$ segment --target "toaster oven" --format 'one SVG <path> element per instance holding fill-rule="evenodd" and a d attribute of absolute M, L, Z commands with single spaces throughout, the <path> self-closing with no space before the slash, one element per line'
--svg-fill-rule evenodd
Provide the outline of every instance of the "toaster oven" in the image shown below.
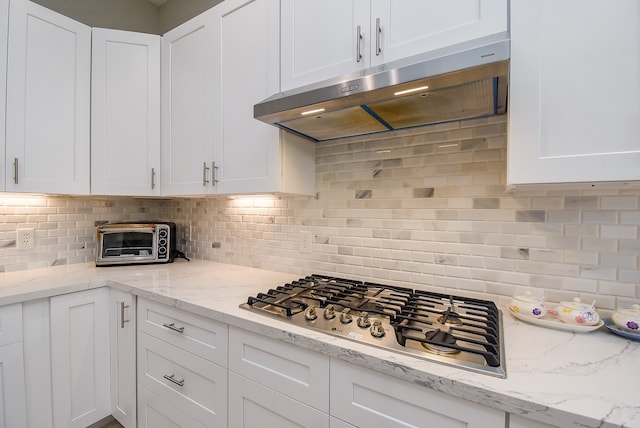
<path fill-rule="evenodd" d="M 147 223 L 135 222 L 130 223 L 116 223 L 97 226 L 96 237 L 96 266 L 160 263 L 169 263 L 173 261 L 176 251 L 175 239 L 176 233 L 175 223 L 163 222 L 153 222 Z"/>

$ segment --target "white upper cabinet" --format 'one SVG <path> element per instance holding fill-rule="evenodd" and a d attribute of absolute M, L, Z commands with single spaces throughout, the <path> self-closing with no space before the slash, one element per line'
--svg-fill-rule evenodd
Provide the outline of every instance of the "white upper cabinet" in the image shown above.
<path fill-rule="evenodd" d="M 472 41 L 481 42 L 499 37 L 503 38 L 507 36 L 508 28 L 508 13 L 507 0 L 458 0 L 454 1 L 440 0 L 371 0 L 372 37 L 371 56 L 373 65 L 386 63 L 418 54 Z"/>
<path fill-rule="evenodd" d="M 280 21 L 278 4 L 272 0 L 233 0 L 224 2 L 215 8 L 214 25 L 216 32 L 214 40 L 216 68 L 212 78 L 215 83 L 214 132 L 214 152 L 218 167 L 214 174 L 218 193 L 231 194 L 277 192 L 302 193 L 312 194 L 315 148 L 312 143 L 293 137 L 280 137 L 280 130 L 253 118 L 253 105 L 279 91 L 279 37 Z"/>
<path fill-rule="evenodd" d="M 282 67 L 281 82 L 283 91 L 362 70 L 373 66 L 471 41 L 482 42 L 506 35 L 508 30 L 508 17 L 507 0 L 463 0 L 454 2 L 443 0 L 404 0 L 400 1 L 384 0 L 333 0 L 329 1 L 309 0 L 282 0 Z"/>
<path fill-rule="evenodd" d="M 253 105 L 279 90 L 279 3 L 272 0 L 228 0 L 164 35 L 162 45 L 162 194 L 168 195 L 215 194 L 249 194 L 273 192 L 312 194 L 314 190 L 315 147 L 312 143 L 293 136 L 281 137 L 278 130 L 253 118 Z"/>
<path fill-rule="evenodd" d="M 149 196 L 160 195 L 160 36 L 116 30 L 93 28 L 92 44 L 91 143 L 91 193 L 98 195 L 128 195 Z"/>
<path fill-rule="evenodd" d="M 600 0 L 534 0 L 511 2 L 511 59 L 509 109 L 508 184 L 639 180 L 640 176 L 640 46 L 640 2 L 633 0 L 608 1 Z"/>
<path fill-rule="evenodd" d="M 369 58 L 370 9 L 369 0 L 282 0 L 281 9 L 281 47 L 282 51 L 281 62 L 281 90 L 284 91 L 348 73 L 366 69 L 369 65 Z M 358 27 L 363 39 L 358 38 Z M 358 52 L 363 57 L 358 59 Z"/>
<path fill-rule="evenodd" d="M 90 189 L 90 83 L 91 61 L 91 28 L 85 25 L 26 0 L 12 0 L 9 17 L 7 89 L 6 156 L 6 190 L 20 192 L 88 194 Z"/>
<path fill-rule="evenodd" d="M 7 60 L 8 21 L 9 19 L 9 0 L 0 0 L 0 100 L 6 100 L 6 82 Z M 0 102 L 0 191 L 5 190 L 5 174 L 3 169 L 6 167 L 5 158 L 5 138 L 6 102 Z"/>
<path fill-rule="evenodd" d="M 211 9 L 163 35 L 162 43 L 161 90 L 161 145 L 162 193 L 166 195 L 185 195 L 214 193 L 213 178 L 213 124 L 214 84 L 213 75 L 215 70 L 213 48 L 214 31 Z"/>

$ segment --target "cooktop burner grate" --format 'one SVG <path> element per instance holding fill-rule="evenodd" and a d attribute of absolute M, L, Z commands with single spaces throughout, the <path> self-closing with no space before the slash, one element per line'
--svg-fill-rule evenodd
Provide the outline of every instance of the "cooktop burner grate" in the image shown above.
<path fill-rule="evenodd" d="M 241 307 L 260 313 L 277 317 L 294 324 L 352 340 L 403 353 L 500 377 L 505 377 L 501 314 L 494 302 L 438 293 L 314 274 L 250 297 Z"/>

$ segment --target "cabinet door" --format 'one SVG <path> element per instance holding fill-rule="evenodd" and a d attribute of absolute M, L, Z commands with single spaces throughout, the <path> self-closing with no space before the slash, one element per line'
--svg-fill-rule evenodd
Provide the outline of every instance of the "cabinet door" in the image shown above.
<path fill-rule="evenodd" d="M 536 0 L 511 3 L 511 60 L 509 102 L 508 184 L 640 180 L 640 79 L 640 24 L 640 3 L 634 0 L 621 0 L 613 3 L 601 0 Z M 606 84 L 600 82 L 607 75 Z"/>
<path fill-rule="evenodd" d="M 282 0 L 281 41 L 281 90 L 283 91 L 366 69 L 369 65 L 370 26 L 369 7 L 369 0 Z M 361 40 L 357 35 L 358 26 L 360 28 Z M 362 58 L 357 57 L 359 51 Z"/>
<path fill-rule="evenodd" d="M 0 100 L 6 100 L 6 85 L 8 29 L 9 11 L 9 0 L 0 0 Z M 6 165 L 5 160 L 5 146 L 6 112 L 6 102 L 0 102 L 0 165 Z M 5 190 L 5 173 L 0 168 L 0 191 Z"/>
<path fill-rule="evenodd" d="M 94 28 L 92 35 L 91 154 L 91 193 L 98 195 L 118 195 L 151 196 L 160 194 L 159 174 L 160 166 L 160 36 L 140 33 Z"/>
<path fill-rule="evenodd" d="M 22 342 L 17 342 L 12 344 L 0 347 L 0 428 L 27 427 L 26 401 L 24 373 L 23 352 Z"/>
<path fill-rule="evenodd" d="M 396 428 L 411 426 L 447 428 L 457 428 L 462 426 L 470 428 L 505 427 L 505 413 L 500 411 L 425 388 L 425 387 L 396 379 L 390 376 L 377 373 L 337 360 L 331 360 L 331 415 L 358 426 Z"/>
<path fill-rule="evenodd" d="M 50 298 L 37 299 L 22 303 L 24 333 L 23 342 L 28 421 L 26 428 L 53 428 L 52 396 L 53 392 L 52 383 L 50 309 Z"/>
<path fill-rule="evenodd" d="M 237 374 L 229 372 L 229 426 L 250 428 L 259 427 L 296 428 L 302 427 L 313 428 L 329 428 L 329 419 L 328 415 Z"/>
<path fill-rule="evenodd" d="M 281 166 L 279 134 L 278 129 L 254 119 L 253 114 L 253 105 L 279 91 L 279 5 L 272 0 L 235 0 L 225 2 L 215 8 L 215 22 L 216 36 L 214 40 L 216 63 L 216 71 L 211 77 L 216 84 L 214 97 L 216 104 L 213 118 L 215 133 L 215 158 L 217 162 L 216 178 L 219 193 L 251 193 L 274 192 L 279 190 Z"/>
<path fill-rule="evenodd" d="M 499 35 L 504 38 L 507 34 L 508 13 L 506 0 L 461 0 L 453 2 L 446 0 L 404 0 L 400 1 L 384 0 L 372 0 L 371 21 L 372 19 L 371 56 L 373 65 L 384 63 L 478 39 L 485 40 L 493 36 Z"/>
<path fill-rule="evenodd" d="M 84 428 L 111 414 L 110 395 L 109 318 L 108 307 L 109 289 L 104 287 L 96 289 L 58 296 L 51 298 L 51 356 L 53 399 L 54 427 Z"/>
<path fill-rule="evenodd" d="M 140 387 L 138 390 L 139 424 L 139 428 L 209 428 L 190 417 L 189 415 L 177 409 L 173 405 L 154 394 L 144 388 Z"/>
<path fill-rule="evenodd" d="M 212 178 L 212 170 L 214 79 L 213 28 L 209 10 L 165 34 L 162 41 L 161 94 L 162 111 L 161 144 L 162 193 L 166 195 L 182 195 L 211 193 L 215 191 Z"/>
<path fill-rule="evenodd" d="M 509 414 L 509 422 L 507 426 L 509 428 L 557 428 L 556 426 L 550 425 L 544 423 L 531 420 L 520 416 L 516 414 Z"/>
<path fill-rule="evenodd" d="M 169 344 L 145 333 L 141 332 L 138 337 L 138 369 L 139 385 L 159 396 L 206 426 L 213 427 L 227 427 L 227 370 L 180 348 Z"/>
<path fill-rule="evenodd" d="M 91 28 L 26 0 L 12 0 L 10 9 L 7 83 L 6 164 L 6 182 L 8 191 L 78 194 L 89 194 L 90 174 L 90 88 Z"/>
<path fill-rule="evenodd" d="M 111 370 L 111 415 L 125 428 L 134 428 L 136 424 L 136 303 L 134 295 L 115 289 L 110 289 L 110 299 L 109 314 L 110 318 Z"/>
<path fill-rule="evenodd" d="M 324 355 L 285 343 L 266 338 L 262 336 L 239 329 L 230 328 L 229 341 L 229 369 L 235 372 L 260 383 L 273 390 L 277 391 L 324 412 L 329 412 L 329 358 Z"/>

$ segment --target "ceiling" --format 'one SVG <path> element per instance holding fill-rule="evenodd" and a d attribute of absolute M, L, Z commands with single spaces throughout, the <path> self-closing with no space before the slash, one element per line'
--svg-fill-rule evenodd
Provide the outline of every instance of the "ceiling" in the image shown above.
<path fill-rule="evenodd" d="M 169 0 L 147 0 L 150 2 L 155 5 L 159 7 L 161 6 Z"/>

